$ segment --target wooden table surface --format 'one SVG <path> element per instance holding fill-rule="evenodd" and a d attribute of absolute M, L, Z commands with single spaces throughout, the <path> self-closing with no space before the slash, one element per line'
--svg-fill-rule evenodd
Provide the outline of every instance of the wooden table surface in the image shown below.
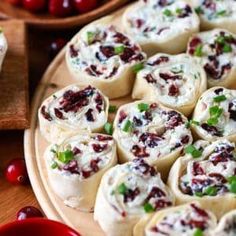
<path fill-rule="evenodd" d="M 30 185 L 24 186 L 15 186 L 7 182 L 4 177 L 4 170 L 7 164 L 11 159 L 20 157 L 24 157 L 23 146 L 23 131 L 0 131 L 0 200 L 0 225 L 11 221 L 15 219 L 17 211 L 22 207 L 30 205 L 34 206 L 39 207 L 35 196 Z M 40 31 L 37 29 L 30 28 L 32 29 L 28 29 L 28 40 L 29 62 L 29 75 L 30 95 L 31 98 L 39 80 L 50 62 L 49 52 L 48 48 L 51 40 L 60 37 L 64 37 L 68 39 L 76 32 L 78 31 L 78 29 L 56 32 L 44 31 Z"/>

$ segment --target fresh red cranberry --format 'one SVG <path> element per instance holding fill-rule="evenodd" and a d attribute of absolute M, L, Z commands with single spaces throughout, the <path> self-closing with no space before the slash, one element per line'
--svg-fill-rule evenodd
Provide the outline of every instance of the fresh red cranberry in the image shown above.
<path fill-rule="evenodd" d="M 50 43 L 49 54 L 50 52 L 50 57 L 53 58 L 57 55 L 60 50 L 66 45 L 67 41 L 65 39 L 61 38 L 58 38 L 54 40 Z"/>
<path fill-rule="evenodd" d="M 27 206 L 25 207 L 24 207 L 17 212 L 17 220 L 23 220 L 29 218 L 40 217 L 44 217 L 42 213 L 38 208 L 31 206 Z"/>
<path fill-rule="evenodd" d="M 24 8 L 30 11 L 35 12 L 43 10 L 46 6 L 46 0 L 23 0 L 23 4 Z"/>
<path fill-rule="evenodd" d="M 48 4 L 50 14 L 55 15 L 53 16 L 64 17 L 71 15 L 72 15 L 73 11 L 73 4 L 72 0 L 49 0 L 49 6 Z"/>
<path fill-rule="evenodd" d="M 16 158 L 18 159 L 13 159 L 8 165 L 5 171 L 5 176 L 7 180 L 11 183 L 16 184 L 24 184 L 28 183 L 28 176 L 26 167 L 25 162 L 25 160 L 20 158 Z"/>
<path fill-rule="evenodd" d="M 6 1 L 13 5 L 18 6 L 22 5 L 22 0 L 8 0 Z"/>
<path fill-rule="evenodd" d="M 74 2 L 74 6 L 77 11 L 81 13 L 85 13 L 90 11 L 96 8 L 97 6 L 97 2 L 99 1 L 95 0 L 73 0 Z"/>

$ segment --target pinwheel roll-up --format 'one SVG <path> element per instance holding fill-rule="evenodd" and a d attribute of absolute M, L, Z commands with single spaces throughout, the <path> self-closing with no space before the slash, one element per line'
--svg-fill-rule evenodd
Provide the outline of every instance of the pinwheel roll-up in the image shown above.
<path fill-rule="evenodd" d="M 157 54 L 149 59 L 142 70 L 137 73 L 137 76 L 133 90 L 132 97 L 138 99 L 145 99 L 153 101 L 157 101 L 171 108 L 176 109 L 181 112 L 185 115 L 189 115 L 192 111 L 199 97 L 206 89 L 207 83 L 205 71 L 202 68 L 202 67 L 197 61 L 186 54 L 174 55 L 161 54 Z"/>
<path fill-rule="evenodd" d="M 2 65 L 7 51 L 8 47 L 7 41 L 5 36 L 1 27 L 0 28 L 0 70 L 1 72 Z"/>
<path fill-rule="evenodd" d="M 59 91 L 52 95 L 44 101 L 39 109 L 38 115 L 39 119 L 40 128 L 41 132 L 46 139 L 50 142 L 55 143 L 60 143 L 63 139 L 72 134 L 76 134 L 80 131 L 88 131 L 97 132 L 101 130 L 107 121 L 109 102 L 108 98 L 103 95 L 99 90 L 90 86 L 84 87 L 80 87 L 76 85 L 71 85 Z"/>
<path fill-rule="evenodd" d="M 223 86 L 229 88 L 235 88 L 236 86 L 235 82 L 236 72 L 236 61 L 235 57 L 236 53 L 236 35 L 224 30 L 220 29 L 215 29 L 215 30 L 199 33 L 194 36 L 189 40 L 187 52 L 191 55 L 198 59 L 204 68 L 207 75 L 208 87 L 219 86 Z"/>
<path fill-rule="evenodd" d="M 134 230 L 134 236 L 196 236 L 209 236 L 212 232 L 216 226 L 217 220 L 214 214 L 209 211 L 207 211 L 201 207 L 199 203 L 195 202 L 187 204 L 162 210 L 157 212 L 147 220 L 141 219 L 135 227 Z"/>
<path fill-rule="evenodd" d="M 195 108 L 193 115 L 192 129 L 196 133 L 199 138 L 210 141 L 225 137 L 230 140 L 236 142 L 236 90 L 231 90 L 221 87 L 215 87 L 210 89 L 203 93 L 198 102 Z"/>
<path fill-rule="evenodd" d="M 120 97 L 130 93 L 134 82 L 135 72 L 141 65 L 141 63 L 145 60 L 146 56 L 141 50 L 140 46 L 132 41 L 132 40 L 115 28 L 115 26 L 109 24 L 112 18 L 107 16 L 104 20 L 90 24 L 81 30 L 68 44 L 66 54 L 66 59 L 68 68 L 75 80 L 83 84 L 90 84 L 101 90 L 106 95 L 110 98 Z"/>
<path fill-rule="evenodd" d="M 175 195 L 177 204 L 181 204 L 197 200 L 201 203 L 204 208 L 212 211 L 219 218 L 227 212 L 235 208 L 236 206 L 236 161 L 235 156 L 236 152 L 234 143 L 221 139 L 211 143 L 207 141 L 199 140 L 193 145 L 189 145 L 185 150 L 186 155 L 177 159 L 170 171 L 168 182 L 168 184 Z"/>
<path fill-rule="evenodd" d="M 187 119 L 182 114 L 154 102 L 140 101 L 134 102 L 121 106 L 118 111 L 114 123 L 114 131 L 113 136 L 117 142 L 119 158 L 121 162 L 124 162 L 132 160 L 136 158 L 144 158 L 150 165 L 155 166 L 161 174 L 164 179 L 167 175 L 170 167 L 181 152 L 183 148 L 192 143 L 192 137 L 191 132 L 187 125 Z"/>
<path fill-rule="evenodd" d="M 236 33 L 236 1 L 234 0 L 191 0 L 192 4 L 195 9 L 196 13 L 199 15 L 201 28 L 203 30 L 209 30 L 215 28 L 223 28 L 228 30 L 234 33 Z"/>
<path fill-rule="evenodd" d="M 101 181 L 98 192 L 95 205 L 94 217 L 106 234 L 110 236 L 118 236 L 122 235 L 131 236 L 134 226 L 140 219 L 142 217 L 149 213 L 154 212 L 174 204 L 174 197 L 172 194 L 162 181 L 158 172 L 156 172 L 155 168 L 150 166 L 142 159 L 135 159 L 134 161 L 125 163 L 125 164 L 115 166 L 105 173 Z"/>
<path fill-rule="evenodd" d="M 127 8 L 122 19 L 124 28 L 127 34 L 140 44 L 143 50 L 150 56 L 158 52 L 162 52 L 166 53 L 175 54 L 183 52 L 186 48 L 187 41 L 192 34 L 198 32 L 200 22 L 198 17 L 193 8 L 189 4 L 184 1 L 145 1 L 141 0 Z"/>
<path fill-rule="evenodd" d="M 72 136 L 64 140 L 65 141 L 58 145 L 51 144 L 47 149 L 44 156 L 46 160 L 49 180 L 51 186 L 54 191 L 64 202 L 67 206 L 85 211 L 92 211 L 94 207 L 97 191 L 101 178 L 106 171 L 117 163 L 116 148 L 115 143 L 112 137 L 104 134 L 80 134 L 75 136 Z"/>
<path fill-rule="evenodd" d="M 226 236 L 235 236 L 236 234 L 236 210 L 233 210 L 223 216 L 220 220 L 217 227 L 216 228 L 213 235 Z"/>

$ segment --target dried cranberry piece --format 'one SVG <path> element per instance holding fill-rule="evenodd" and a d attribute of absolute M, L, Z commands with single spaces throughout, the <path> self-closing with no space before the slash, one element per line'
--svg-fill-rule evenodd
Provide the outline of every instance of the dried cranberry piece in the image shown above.
<path fill-rule="evenodd" d="M 116 32 L 113 37 L 115 40 L 113 40 L 117 43 L 125 44 L 127 47 L 129 44 L 129 40 L 126 36 L 119 32 Z"/>
<path fill-rule="evenodd" d="M 82 153 L 82 152 L 78 147 L 74 147 L 72 151 L 74 156 Z"/>
<path fill-rule="evenodd" d="M 146 147 L 141 147 L 137 145 L 133 145 L 132 149 L 131 150 L 131 151 L 134 155 L 135 156 L 139 158 L 142 158 L 149 157 L 149 153 L 146 152 Z"/>
<path fill-rule="evenodd" d="M 63 167 L 63 171 L 64 170 L 68 171 L 73 174 L 79 174 L 78 165 L 77 161 L 75 160 L 71 160 L 70 162 Z"/>
<path fill-rule="evenodd" d="M 98 93 L 95 98 L 96 108 L 100 114 L 101 110 L 102 111 L 103 100 L 101 95 L 102 94 Z"/>
<path fill-rule="evenodd" d="M 46 106 L 42 106 L 41 111 L 42 116 L 43 116 L 46 120 L 51 121 L 53 120 L 49 113 L 47 112 L 46 111 Z"/>
<path fill-rule="evenodd" d="M 141 119 L 139 119 L 135 116 L 133 119 L 133 122 L 136 127 L 139 127 L 143 125 L 143 123 Z"/>
<path fill-rule="evenodd" d="M 222 137 L 222 133 L 216 128 L 218 127 L 208 125 L 207 123 L 203 123 L 202 125 L 201 123 L 201 127 L 205 130 L 211 134 L 215 136 Z"/>
<path fill-rule="evenodd" d="M 202 40 L 200 38 L 196 37 L 195 37 L 190 41 L 189 46 L 192 48 L 196 48 L 196 46 L 200 44 L 201 42 L 202 44 Z"/>
<path fill-rule="evenodd" d="M 104 78 L 106 79 L 111 78 L 113 76 L 117 73 L 118 69 L 117 67 L 114 67 L 110 74 Z"/>
<path fill-rule="evenodd" d="M 205 5 L 205 7 L 214 11 L 216 10 L 216 4 L 211 0 L 206 0 L 201 4 Z"/>
<path fill-rule="evenodd" d="M 169 5 L 167 0 L 159 0 L 158 3 L 159 6 L 163 7 Z"/>
<path fill-rule="evenodd" d="M 179 89 L 175 84 L 171 84 L 169 88 L 168 96 L 169 95 L 170 96 L 178 96 L 179 94 Z"/>
<path fill-rule="evenodd" d="M 119 114 L 119 123 L 122 123 L 123 121 L 127 116 L 127 115 L 122 109 Z"/>
<path fill-rule="evenodd" d="M 234 120 L 235 122 L 236 120 L 236 104 L 235 106 L 233 102 L 230 102 L 229 104 L 228 111 L 230 114 L 230 119 Z"/>
<path fill-rule="evenodd" d="M 60 119 L 64 119 L 63 114 L 59 109 L 55 108 L 54 107 L 54 112 L 56 117 Z"/>
<path fill-rule="evenodd" d="M 148 83 L 156 83 L 157 82 L 156 79 L 155 80 L 151 74 L 148 74 L 144 77 L 145 79 Z"/>
<path fill-rule="evenodd" d="M 85 178 L 89 178 L 91 175 L 92 171 L 84 171 L 83 169 L 82 174 L 82 176 Z"/>
<path fill-rule="evenodd" d="M 182 77 L 178 75 L 173 75 L 166 73 L 159 73 L 160 78 L 164 79 L 165 81 L 170 80 L 181 80 Z"/>
<path fill-rule="evenodd" d="M 91 160 L 90 165 L 90 167 L 94 173 L 95 173 L 99 171 L 98 162 L 99 164 L 100 159 L 96 159 L 98 160 Z"/>
<path fill-rule="evenodd" d="M 153 167 L 149 165 L 142 159 L 134 159 L 133 161 L 134 165 L 134 169 L 140 172 L 144 175 L 147 175 L 154 176 L 158 173 L 157 172 L 154 167 Z"/>
<path fill-rule="evenodd" d="M 93 150 L 98 153 L 99 153 L 105 150 L 108 146 L 107 144 L 102 144 L 104 145 L 100 144 L 102 145 L 98 144 L 92 144 Z"/>
<path fill-rule="evenodd" d="M 134 190 L 130 189 L 128 189 L 128 190 L 124 195 L 124 201 L 125 203 L 130 202 L 132 202 L 136 197 L 137 196 L 140 194 L 140 191 L 138 187 L 137 186 Z"/>
<path fill-rule="evenodd" d="M 182 137 L 181 140 L 182 145 L 183 144 L 187 144 L 189 142 L 190 138 L 188 135 L 186 135 Z"/>
<path fill-rule="evenodd" d="M 168 117 L 167 128 L 173 129 L 174 128 L 184 123 L 183 122 L 181 115 L 175 111 L 170 111 L 168 112 L 167 113 Z"/>
<path fill-rule="evenodd" d="M 138 29 L 142 27 L 144 23 L 145 22 L 141 19 L 137 19 L 136 21 L 135 19 L 136 27 L 137 29 L 138 27 Z"/>
<path fill-rule="evenodd" d="M 221 69 L 221 76 L 222 76 L 226 73 L 228 73 L 231 69 L 232 67 L 230 63 L 226 63 L 228 64 L 223 65 Z"/>
<path fill-rule="evenodd" d="M 219 89 L 215 89 L 214 91 L 218 96 L 222 91 L 223 93 L 223 88 L 217 88 Z"/>
<path fill-rule="evenodd" d="M 78 52 L 79 51 L 75 50 L 74 45 L 70 45 L 69 47 L 70 55 L 72 58 L 73 58 L 78 56 Z"/>
<path fill-rule="evenodd" d="M 168 206 L 172 206 L 172 203 L 169 201 L 167 201 L 160 199 L 159 200 L 155 202 L 155 209 L 157 210 L 168 207 Z"/>
<path fill-rule="evenodd" d="M 95 121 L 95 119 L 93 115 L 93 109 L 89 108 L 91 109 L 88 109 L 88 110 L 85 114 L 87 121 L 91 122 Z"/>
<path fill-rule="evenodd" d="M 181 12 L 178 16 L 178 18 L 183 18 L 187 17 L 192 14 L 192 10 L 190 6 L 188 4 L 184 9 L 183 8 Z"/>
<path fill-rule="evenodd" d="M 194 176 L 199 175 L 204 175 L 205 173 L 203 169 L 198 162 L 194 162 L 193 165 L 192 169 L 193 167 L 193 174 Z"/>
<path fill-rule="evenodd" d="M 101 141 L 109 141 L 114 139 L 110 136 L 101 135 L 97 135 L 95 138 L 96 140 Z"/>
<path fill-rule="evenodd" d="M 105 57 L 108 58 L 109 58 L 115 55 L 115 51 L 113 46 L 100 46 L 100 50 Z"/>
<path fill-rule="evenodd" d="M 132 49 L 127 47 L 123 50 L 125 51 L 120 55 L 121 60 L 125 62 L 126 63 L 130 62 L 132 58 L 135 54 L 135 51 Z"/>
<path fill-rule="evenodd" d="M 144 133 L 139 137 L 139 141 L 140 141 L 146 144 L 148 147 L 153 148 L 157 146 L 158 146 L 158 141 L 159 143 L 162 139 L 159 135 L 152 133 Z"/>
<path fill-rule="evenodd" d="M 151 122 L 153 118 L 152 117 L 152 113 L 150 111 L 146 111 L 144 114 L 143 118 Z"/>
<path fill-rule="evenodd" d="M 170 27 L 164 27 L 158 30 L 157 35 L 159 35 L 164 31 L 170 29 Z"/>
<path fill-rule="evenodd" d="M 163 190 L 156 186 L 154 186 L 151 190 L 146 199 L 145 198 L 145 202 L 147 202 L 152 198 L 161 198 L 166 196 L 166 194 Z"/>
<path fill-rule="evenodd" d="M 210 177 L 214 178 L 221 183 L 226 183 L 227 181 L 224 176 L 218 173 L 210 173 L 209 176 Z"/>
<path fill-rule="evenodd" d="M 158 65 L 162 63 L 168 62 L 169 61 L 169 57 L 165 56 L 161 56 L 159 57 L 154 61 L 151 63 L 146 63 L 149 65 L 153 66 L 154 65 Z"/>
<path fill-rule="evenodd" d="M 204 66 L 204 68 L 207 74 L 214 79 L 219 79 L 219 73 L 216 68 L 212 65 L 208 63 L 207 62 Z"/>
<path fill-rule="evenodd" d="M 159 106 L 158 105 L 157 103 L 153 103 L 151 104 L 150 105 L 150 109 L 155 109 Z"/>
<path fill-rule="evenodd" d="M 191 206 L 197 213 L 199 215 L 203 217 L 208 217 L 208 213 L 204 210 L 200 208 L 194 204 L 191 204 Z"/>

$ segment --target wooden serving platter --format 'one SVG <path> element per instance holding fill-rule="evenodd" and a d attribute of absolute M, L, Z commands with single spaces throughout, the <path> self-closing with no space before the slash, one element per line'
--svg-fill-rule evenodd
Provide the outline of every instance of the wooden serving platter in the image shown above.
<path fill-rule="evenodd" d="M 26 32 L 24 21 L 14 20 L 9 21 L 0 21 L 0 25 L 3 29 L 8 42 L 8 50 L 4 61 L 2 70 L 0 73 L 0 129 L 23 129 L 28 128 L 29 124 L 28 105 L 28 67 L 27 63 L 26 42 Z"/>
<path fill-rule="evenodd" d="M 13 6 L 4 0 L 1 0 L 0 9 L 0 18 L 4 19 L 15 18 L 21 19 L 30 25 L 40 27 L 44 29 L 46 28 L 55 29 L 65 29 L 71 27 L 80 26 L 92 21 L 109 13 L 117 9 L 122 6 L 130 0 L 103 0 L 99 2 L 99 7 L 89 12 L 84 14 L 80 14 L 64 18 L 57 18 L 47 13 L 39 13 L 35 14 L 27 11 L 22 8 L 17 7 Z"/>
<path fill-rule="evenodd" d="M 63 201 L 56 196 L 52 190 L 49 183 L 44 159 L 43 158 L 43 154 L 48 144 L 39 131 L 37 113 L 39 107 L 42 101 L 51 94 L 60 89 L 74 82 L 72 79 L 66 66 L 65 57 L 65 49 L 63 49 L 48 68 L 41 81 L 37 89 L 33 100 L 31 112 L 31 122 L 30 129 L 25 131 L 24 142 L 24 146 L 25 156 L 28 172 L 34 192 L 39 202 L 47 217 L 67 224 L 78 231 L 84 236 L 94 236 L 92 235 L 100 236 L 104 235 L 98 224 L 94 222 L 92 213 L 86 213 L 75 210 L 64 205 Z M 122 104 L 130 102 L 131 100 L 130 96 L 114 100 L 110 100 L 110 104 L 118 106 Z M 116 25 L 121 25 L 120 17 L 124 10 L 123 8 L 115 13 L 112 23 Z M 114 114 L 108 118 L 111 120 L 114 118 Z"/>

